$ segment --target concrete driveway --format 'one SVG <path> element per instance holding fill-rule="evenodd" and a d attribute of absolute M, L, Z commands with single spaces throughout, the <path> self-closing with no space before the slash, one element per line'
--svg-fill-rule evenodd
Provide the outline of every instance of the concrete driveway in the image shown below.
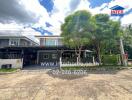
<path fill-rule="evenodd" d="M 111 71 L 107 71 L 89 72 L 88 75 L 81 76 L 77 75 L 55 75 L 51 74 L 49 70 L 28 70 L 17 72 L 18 73 L 0 75 L 0 100 L 132 100 L 132 70 L 130 69 L 131 70 Z"/>

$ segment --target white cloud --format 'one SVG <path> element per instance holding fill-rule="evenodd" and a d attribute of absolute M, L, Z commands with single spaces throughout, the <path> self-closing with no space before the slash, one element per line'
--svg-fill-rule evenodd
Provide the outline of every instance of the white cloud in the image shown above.
<path fill-rule="evenodd" d="M 127 15 L 121 19 L 122 25 L 131 24 L 132 24 L 132 14 L 128 14 L 130 15 Z"/>
<path fill-rule="evenodd" d="M 17 30 L 22 28 L 24 26 L 20 25 L 16 24 L 17 23 L 4 24 L 0 23 L 0 30 Z"/>
<path fill-rule="evenodd" d="M 49 15 L 45 8 L 41 5 L 40 6 L 39 0 L 21 0 L 21 2 L 25 5 L 26 9 L 33 12 L 38 16 L 41 18 L 39 19 L 38 23 L 34 23 L 38 26 L 41 26 L 45 24 L 43 23 L 49 20 Z"/>
<path fill-rule="evenodd" d="M 41 18 L 39 19 L 35 19 L 39 21 L 36 23 L 32 23 L 37 27 L 44 25 L 46 25 L 43 23 L 47 21 L 48 19 L 49 21 L 49 16 L 44 7 L 40 5 L 39 1 L 37 0 L 21 0 L 18 2 L 21 6 L 22 4 L 24 8 L 19 8 L 21 9 L 25 9 L 26 12 L 31 12 L 35 14 L 35 16 L 31 15 L 29 16 L 36 18 Z M 18 23 L 14 21 L 11 22 L 13 23 L 0 23 L 0 28 L 1 32 L 3 30 L 8 31 L 6 30 L 15 31 L 13 32 L 12 32 L 8 35 L 15 34 L 14 32 L 16 32 L 16 30 L 20 30 L 24 32 L 21 34 L 26 35 L 39 35 L 42 33 L 37 32 L 31 28 L 27 27 L 29 28 L 24 29 L 25 26 L 28 26 L 26 25 L 31 23 L 26 23 L 26 24 L 22 22 L 20 23 Z M 19 21 L 19 16 L 18 19 Z"/>
<path fill-rule="evenodd" d="M 38 22 L 33 25 L 34 27 L 38 27 L 42 26 L 45 30 L 47 30 L 51 32 L 55 35 L 59 35 L 61 33 L 60 28 L 62 22 L 63 24 L 65 17 L 74 12 L 78 10 L 86 10 L 90 11 L 93 15 L 99 13 L 105 13 L 110 14 L 110 9 L 108 9 L 112 7 L 112 6 L 119 5 L 125 7 L 127 6 L 128 8 L 127 7 L 126 11 L 129 10 L 132 5 L 131 0 L 119 0 L 111 1 L 109 4 L 109 5 L 106 3 L 102 4 L 100 7 L 92 8 L 94 9 L 89 8 L 90 2 L 87 1 L 89 0 L 81 0 L 80 4 L 78 5 L 77 3 L 75 10 L 74 8 L 72 12 L 70 6 L 72 2 L 72 0 L 54 0 L 54 5 L 53 10 L 50 17 L 49 15 L 45 8 L 41 5 L 40 6 L 39 0 L 20 0 L 19 3 L 23 5 L 28 13 L 28 11 L 36 14 L 34 15 L 39 18 L 40 18 Z M 18 28 L 23 29 L 24 25 L 17 24 L 14 22 L 10 24 L 0 24 L 1 29 L 2 28 L 13 29 Z M 132 12 L 131 14 L 124 16 L 121 20 L 123 25 L 124 24 L 132 23 L 131 17 L 132 19 Z M 24 30 L 28 31 L 32 31 L 32 35 L 36 35 L 41 34 L 37 32 L 30 28 L 27 28 Z M 49 22 L 52 26 L 50 27 L 46 27 L 45 22 Z M 25 35 L 30 35 L 31 33 L 24 32 Z M 106 6 L 106 8 L 101 11 L 100 10 L 101 8 L 105 8 Z M 107 6 L 109 7 L 107 9 L 106 5 Z"/>

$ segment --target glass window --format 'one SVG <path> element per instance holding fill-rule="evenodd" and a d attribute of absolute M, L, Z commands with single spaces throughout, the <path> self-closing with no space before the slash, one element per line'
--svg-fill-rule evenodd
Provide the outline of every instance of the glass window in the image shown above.
<path fill-rule="evenodd" d="M 57 59 L 57 54 L 52 54 L 52 59 Z"/>
<path fill-rule="evenodd" d="M 49 55 L 47 54 L 43 54 L 43 59 L 48 59 L 49 57 Z"/>
<path fill-rule="evenodd" d="M 14 46 L 19 46 L 19 44 L 20 40 L 18 39 L 10 39 L 10 41 L 9 45 Z"/>
<path fill-rule="evenodd" d="M 55 39 L 46 39 L 46 46 L 54 46 L 58 45 L 57 42 L 57 40 Z"/>

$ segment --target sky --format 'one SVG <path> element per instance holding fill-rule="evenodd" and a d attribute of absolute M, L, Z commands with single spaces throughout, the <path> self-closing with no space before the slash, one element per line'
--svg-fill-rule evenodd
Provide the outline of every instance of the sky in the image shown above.
<path fill-rule="evenodd" d="M 93 16 L 94 15 L 100 13 L 105 13 L 110 15 L 110 8 L 116 5 L 117 5 L 121 6 L 125 8 L 125 12 L 123 17 L 111 17 L 111 19 L 116 20 L 120 20 L 122 25 L 131 24 L 132 24 L 132 1 L 130 0 L 0 0 L 0 31 L 4 32 L 8 32 L 5 30 L 12 31 L 12 32 L 8 34 L 12 34 L 16 32 L 19 34 L 32 36 L 33 35 L 60 35 L 61 33 L 60 27 L 64 22 L 65 17 L 79 10 L 87 10 L 91 12 Z M 20 33 L 18 33 L 18 31 L 19 29 Z"/>

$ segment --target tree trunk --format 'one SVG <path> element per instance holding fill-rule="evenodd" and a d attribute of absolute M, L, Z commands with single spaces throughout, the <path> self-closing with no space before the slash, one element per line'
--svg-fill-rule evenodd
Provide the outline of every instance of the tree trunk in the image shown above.
<path fill-rule="evenodd" d="M 81 61 L 80 54 L 78 52 L 78 63 L 82 62 Z"/>
<path fill-rule="evenodd" d="M 101 65 L 101 61 L 102 63 L 101 59 L 101 55 L 100 44 L 98 42 L 97 47 L 97 52 L 99 65 Z"/>
<path fill-rule="evenodd" d="M 75 49 L 76 54 L 78 58 L 77 61 L 79 64 L 81 61 L 81 53 L 82 47 L 81 45 L 78 49 L 78 51 Z"/>

